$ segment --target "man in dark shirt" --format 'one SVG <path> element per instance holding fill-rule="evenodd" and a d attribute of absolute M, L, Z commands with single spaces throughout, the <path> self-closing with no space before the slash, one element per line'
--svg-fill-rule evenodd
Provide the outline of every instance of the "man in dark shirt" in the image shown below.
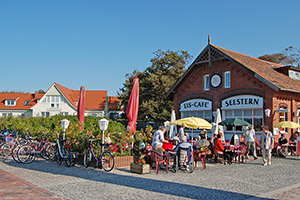
<path fill-rule="evenodd" d="M 286 138 L 284 133 L 282 133 L 281 136 L 278 141 L 279 145 L 278 144 L 278 149 L 281 149 L 286 153 L 288 145 L 289 144 L 287 139 Z"/>

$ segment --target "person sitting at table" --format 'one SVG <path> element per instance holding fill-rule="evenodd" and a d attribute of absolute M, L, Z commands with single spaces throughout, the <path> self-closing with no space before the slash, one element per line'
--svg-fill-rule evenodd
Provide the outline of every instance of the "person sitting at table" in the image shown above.
<path fill-rule="evenodd" d="M 219 153 L 223 154 L 224 158 L 224 163 L 225 165 L 227 160 L 228 164 L 232 164 L 232 157 L 227 151 L 226 153 L 226 149 L 224 147 L 222 141 L 221 143 L 221 139 L 222 135 L 220 134 L 218 134 L 217 137 L 214 142 L 214 150 L 218 153 Z"/>
<path fill-rule="evenodd" d="M 230 144 L 233 145 L 238 145 L 239 141 L 239 138 L 237 134 L 235 133 L 234 133 L 231 139 L 231 140 Z"/>
<path fill-rule="evenodd" d="M 163 141 L 163 145 L 162 146 L 163 152 L 167 151 L 168 150 L 173 150 L 174 149 L 173 145 L 170 141 L 170 137 L 168 135 L 165 137 L 165 141 Z"/>
<path fill-rule="evenodd" d="M 185 135 L 188 141 L 192 139 L 191 138 L 188 133 L 185 133 Z"/>
<path fill-rule="evenodd" d="M 205 137 L 205 135 L 201 134 L 199 134 L 198 138 L 200 138 L 200 140 L 197 140 L 194 145 L 196 149 L 199 149 L 203 147 L 204 148 L 209 146 L 210 144 L 210 143 Z"/>
<path fill-rule="evenodd" d="M 179 136 L 178 138 L 179 134 L 177 132 L 176 135 L 173 137 L 171 139 L 172 144 L 176 146 L 180 141 Z"/>
<path fill-rule="evenodd" d="M 187 164 L 189 156 L 192 150 L 192 146 L 191 143 L 187 142 L 187 140 L 186 136 L 182 136 L 184 137 L 181 137 L 181 142 L 176 146 L 175 151 L 177 154 L 179 158 L 179 168 L 184 171 L 187 170 Z"/>
<path fill-rule="evenodd" d="M 294 132 L 291 136 L 289 140 L 292 142 L 297 142 L 297 139 L 299 135 L 298 132 Z"/>
<path fill-rule="evenodd" d="M 244 132 L 239 138 L 240 145 L 245 145 L 245 139 Z"/>
<path fill-rule="evenodd" d="M 219 134 L 215 133 L 214 133 L 212 138 L 211 136 L 210 142 L 213 148 L 214 145 L 214 142 L 217 137 L 217 135 Z"/>
<path fill-rule="evenodd" d="M 278 152 L 280 149 L 284 152 L 285 156 L 287 152 L 288 147 L 287 149 L 289 143 L 288 142 L 288 141 L 285 137 L 285 133 L 282 133 L 280 138 L 278 140 L 278 144 L 277 148 Z"/>

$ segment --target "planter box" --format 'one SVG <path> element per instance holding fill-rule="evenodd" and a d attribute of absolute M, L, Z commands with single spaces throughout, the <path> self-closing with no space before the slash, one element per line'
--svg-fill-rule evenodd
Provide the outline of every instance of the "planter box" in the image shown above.
<path fill-rule="evenodd" d="M 150 165 L 148 164 L 143 165 L 139 165 L 134 163 L 131 163 L 130 166 L 130 171 L 133 172 L 137 173 L 142 174 L 150 173 Z"/>
<path fill-rule="evenodd" d="M 129 167 L 130 165 L 130 163 L 132 163 L 138 160 L 140 158 L 137 156 L 117 156 L 119 157 L 114 157 L 115 161 L 115 168 L 125 167 Z M 83 155 L 81 154 L 79 155 L 78 156 L 77 163 L 81 164 L 82 166 L 83 164 Z M 96 165 L 96 160 L 93 158 L 90 164 L 91 167 L 95 167 Z"/>

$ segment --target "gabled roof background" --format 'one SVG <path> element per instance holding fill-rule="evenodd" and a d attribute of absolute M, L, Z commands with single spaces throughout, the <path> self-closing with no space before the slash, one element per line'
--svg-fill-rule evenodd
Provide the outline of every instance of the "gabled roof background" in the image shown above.
<path fill-rule="evenodd" d="M 37 100 L 41 99 L 49 90 L 54 84 L 57 88 L 72 106 L 77 110 L 77 105 L 79 98 L 80 90 L 73 90 L 65 87 L 55 82 L 48 90 L 46 93 L 40 93 L 36 92 L 32 94 L 33 93 L 0 93 L 0 110 L 28 110 L 32 107 L 37 104 Z M 107 94 L 107 91 L 101 90 L 86 90 L 85 110 L 104 110 L 105 106 L 105 102 Z M 120 100 L 116 97 L 108 97 L 109 110 L 121 110 L 118 106 Z M 5 100 L 16 100 L 16 106 L 5 106 Z M 25 102 L 29 99 L 29 104 L 25 106 Z"/>
<path fill-rule="evenodd" d="M 208 58 L 208 54 L 210 50 L 214 50 L 215 55 L 216 59 L 223 59 L 225 58 L 237 64 L 251 73 L 258 79 L 276 91 L 281 90 L 296 92 L 300 92 L 300 81 L 291 78 L 286 75 L 275 70 L 286 66 L 282 65 L 263 60 L 250 56 L 229 50 L 212 44 L 208 44 L 191 65 L 186 71 L 182 77 L 177 80 L 177 81 L 171 88 L 164 97 L 164 99 L 170 99 L 174 90 L 178 85 L 191 70 L 195 66 L 202 63 L 209 62 Z"/>
<path fill-rule="evenodd" d="M 0 110 L 29 110 L 32 106 L 36 104 L 35 97 L 35 95 L 30 93 L 0 93 Z M 16 106 L 5 106 L 5 100 L 16 100 Z M 25 103 L 28 99 L 29 100 L 29 104 L 26 106 L 25 107 Z"/>
<path fill-rule="evenodd" d="M 283 65 L 282 65 L 263 60 L 253 57 L 249 56 L 219 47 L 215 45 L 210 45 L 214 48 L 215 48 L 225 54 L 234 61 L 243 66 L 247 68 L 256 74 L 262 78 L 269 82 L 271 84 L 278 88 L 279 90 L 283 90 L 296 92 L 300 92 L 300 81 L 298 80 L 293 79 L 275 70 L 275 68 L 280 68 L 285 66 Z"/>
<path fill-rule="evenodd" d="M 105 102 L 107 94 L 107 91 L 95 90 L 86 90 L 85 106 L 85 110 L 104 110 L 105 106 Z M 57 83 L 54 83 L 67 99 L 76 109 L 79 98 L 80 90 L 75 90 L 69 89 Z"/>

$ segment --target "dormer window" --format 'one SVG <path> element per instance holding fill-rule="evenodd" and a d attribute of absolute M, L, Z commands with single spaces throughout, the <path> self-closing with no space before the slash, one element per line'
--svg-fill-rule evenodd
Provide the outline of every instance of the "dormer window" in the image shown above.
<path fill-rule="evenodd" d="M 24 106 L 28 106 L 30 102 L 30 100 L 26 100 L 24 104 Z"/>
<path fill-rule="evenodd" d="M 15 106 L 16 104 L 16 100 L 5 100 L 5 106 Z"/>

